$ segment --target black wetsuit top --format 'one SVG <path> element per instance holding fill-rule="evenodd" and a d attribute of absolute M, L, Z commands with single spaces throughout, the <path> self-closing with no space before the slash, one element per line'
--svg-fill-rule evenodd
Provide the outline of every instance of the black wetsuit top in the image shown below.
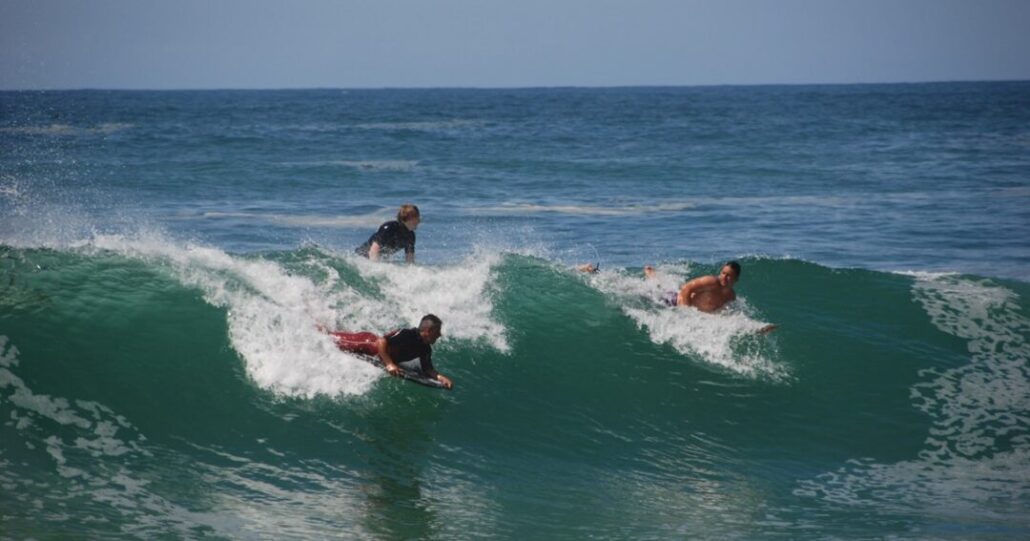
<path fill-rule="evenodd" d="M 386 335 L 389 354 L 397 364 L 408 361 L 417 357 L 420 361 L 421 371 L 432 378 L 436 373 L 431 360 L 431 346 L 423 341 L 417 329 L 412 328 L 394 331 Z"/>
<path fill-rule="evenodd" d="M 416 240 L 415 232 L 410 230 L 402 222 L 394 220 L 382 224 L 376 232 L 362 245 L 355 249 L 355 253 L 368 258 L 372 242 L 378 243 L 380 247 L 380 254 L 385 256 L 402 249 L 408 254 L 414 254 Z"/>

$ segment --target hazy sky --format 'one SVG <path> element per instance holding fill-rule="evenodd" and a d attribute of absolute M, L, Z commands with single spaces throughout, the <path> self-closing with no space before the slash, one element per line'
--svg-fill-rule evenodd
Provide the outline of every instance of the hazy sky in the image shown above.
<path fill-rule="evenodd" d="M 1030 0 L 545 0 L 492 1 L 488 0 L 249 1 L 211 0 L 0 0 L 0 88 L 156 88 L 439 87 L 670 85 L 889 82 L 960 80 L 1030 79 Z"/>

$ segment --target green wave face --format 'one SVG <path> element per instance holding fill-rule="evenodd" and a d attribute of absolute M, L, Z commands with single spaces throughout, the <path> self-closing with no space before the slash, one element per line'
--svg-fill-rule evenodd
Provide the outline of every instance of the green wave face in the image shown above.
<path fill-rule="evenodd" d="M 377 265 L 318 248 L 243 256 L 165 241 L 109 237 L 73 250 L 0 248 L 0 495 L 5 533 L 14 537 L 173 537 L 382 538 L 816 538 L 829 529 L 847 537 L 917 537 L 986 527 L 1001 537 L 1018 536 L 1030 527 L 1020 509 L 1028 497 L 1028 315 L 1025 284 L 958 275 L 900 274 L 829 268 L 798 260 L 746 259 L 736 305 L 716 316 L 662 307 L 654 298 L 688 277 L 717 269 L 688 262 L 660 267 L 658 280 L 646 281 L 633 268 L 583 275 L 539 257 L 482 253 L 451 266 Z M 435 365 L 456 382 L 450 393 L 397 381 L 336 349 L 316 326 L 380 332 L 414 324 L 428 311 L 444 319 L 444 336 L 434 349 Z M 768 337 L 753 332 L 770 321 L 781 327 Z"/>

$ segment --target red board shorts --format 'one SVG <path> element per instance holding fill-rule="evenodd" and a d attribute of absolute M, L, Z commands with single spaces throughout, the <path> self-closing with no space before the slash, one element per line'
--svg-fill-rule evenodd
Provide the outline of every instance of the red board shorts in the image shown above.
<path fill-rule="evenodd" d="M 379 336 L 371 332 L 347 332 L 342 331 L 330 333 L 339 348 L 345 351 L 374 356 L 378 356 L 378 348 L 377 343 Z"/>

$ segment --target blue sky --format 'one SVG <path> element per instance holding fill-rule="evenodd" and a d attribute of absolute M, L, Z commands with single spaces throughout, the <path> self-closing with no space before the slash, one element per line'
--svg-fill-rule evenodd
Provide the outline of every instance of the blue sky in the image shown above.
<path fill-rule="evenodd" d="M 0 0 L 0 89 L 121 88 L 504 87 L 836 83 L 1030 79 L 1030 0 L 710 0 L 559 0 L 541 1 L 439 0 L 298 1 Z"/>

